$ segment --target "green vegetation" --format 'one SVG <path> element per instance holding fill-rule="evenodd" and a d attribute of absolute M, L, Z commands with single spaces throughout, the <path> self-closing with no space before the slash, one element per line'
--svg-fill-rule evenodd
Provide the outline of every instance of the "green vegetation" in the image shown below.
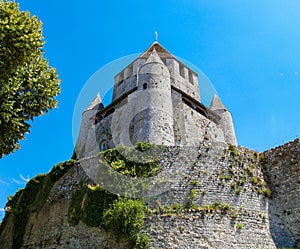
<path fill-rule="evenodd" d="M 229 144 L 229 149 L 231 153 L 231 156 L 235 157 L 239 155 L 238 150 L 237 152 L 236 146 L 235 146 L 231 144 Z"/>
<path fill-rule="evenodd" d="M 98 178 L 97 182 L 105 182 L 107 189 L 114 189 L 114 192 L 122 192 L 126 196 L 134 196 L 141 191 L 148 192 L 153 186 L 148 178 L 156 176 L 161 170 L 159 163 L 159 156 L 165 149 L 165 147 L 160 145 L 151 145 L 148 143 L 139 143 L 134 147 L 128 147 L 122 146 L 99 153 L 99 158 L 102 162 L 101 174 L 98 174 Z M 156 187 L 160 185 L 164 185 L 167 179 L 161 178 L 156 183 Z M 108 181 L 109 178 L 119 179 L 117 184 L 113 181 Z M 117 172 L 125 176 L 127 177 L 121 177 Z"/>
<path fill-rule="evenodd" d="M 80 220 L 89 226 L 96 227 L 102 227 L 113 232 L 117 237 L 125 236 L 129 239 L 132 248 L 149 248 L 149 240 L 147 235 L 142 231 L 145 215 L 146 207 L 143 200 L 124 198 L 111 193 L 105 190 L 99 185 L 92 186 L 81 183 L 77 189 L 73 194 L 69 210 L 69 225 L 76 225 Z M 101 153 L 108 164 L 115 170 L 124 175 L 132 177 L 150 177 L 156 175 L 159 171 L 158 163 L 155 157 L 151 158 L 151 155 L 146 155 L 147 162 L 144 163 L 143 153 L 136 153 L 136 150 L 143 152 L 148 151 L 151 147 L 154 151 L 161 150 L 161 147 L 144 143 L 139 143 L 133 148 L 121 147 L 107 150 Z"/>
<path fill-rule="evenodd" d="M 136 150 L 137 148 L 137 150 L 142 152 L 145 151 L 149 150 L 151 147 L 152 146 L 156 146 L 154 145 L 149 144 L 151 143 L 145 142 L 138 142 L 135 147 Z"/>
<path fill-rule="evenodd" d="M 134 147 L 120 147 L 112 149 L 107 150 L 101 153 L 106 161 L 113 169 L 122 174 L 127 176 L 136 177 L 151 177 L 156 175 L 160 171 L 160 167 L 158 165 L 157 156 L 156 158 L 157 153 L 163 149 L 163 147 L 159 145 L 152 145 L 148 143 L 139 143 Z M 136 151 L 145 152 L 151 148 L 153 151 L 150 156 L 144 153 L 136 153 Z"/>
<path fill-rule="evenodd" d="M 190 194 L 189 194 L 187 202 L 185 203 L 185 207 L 186 209 L 195 208 L 195 204 L 193 204 L 193 201 L 196 197 L 199 191 L 198 189 L 191 189 L 190 192 Z"/>
<path fill-rule="evenodd" d="M 84 196 L 86 192 L 86 190 L 81 182 L 78 187 L 74 193 L 72 195 L 71 204 L 70 202 L 69 211 L 69 224 L 73 226 L 78 224 L 82 215 L 82 204 Z"/>
<path fill-rule="evenodd" d="M 117 195 L 107 192 L 98 185 L 87 185 L 82 182 L 78 185 L 77 190 L 73 193 L 69 209 L 69 225 L 77 225 L 80 220 L 89 226 L 96 227 L 100 226 L 115 233 L 118 236 L 127 236 L 131 244 L 132 248 L 149 248 L 149 241 L 148 237 L 142 230 L 145 214 L 146 207 L 142 200 L 136 200 L 118 197 Z M 30 180 L 24 189 L 19 190 L 13 197 L 9 197 L 6 205 L 7 213 L 0 228 L 1 233 L 9 216 L 13 215 L 15 221 L 13 231 L 13 248 L 20 248 L 22 244 L 26 225 L 29 216 L 32 212 L 40 210 L 45 203 L 50 201 L 49 196 L 51 190 L 55 182 L 61 178 L 74 164 L 75 160 L 71 160 L 64 163 L 61 163 L 54 167 L 48 174 L 40 175 Z"/>
<path fill-rule="evenodd" d="M 255 165 L 257 165 L 260 158 L 259 154 L 257 152 L 253 152 L 239 153 L 236 147 L 230 144 L 228 148 L 230 154 L 229 161 L 229 167 L 220 171 L 218 177 L 220 181 L 218 185 L 226 186 L 226 182 L 230 182 L 230 187 L 233 189 L 235 194 L 239 195 L 247 182 L 252 184 L 252 191 L 267 197 L 271 197 L 271 192 L 269 188 L 267 188 L 265 180 L 264 180 L 255 174 Z"/>
<path fill-rule="evenodd" d="M 184 217 L 189 214 L 193 212 L 199 212 L 203 214 L 203 215 L 217 213 L 224 215 L 230 215 L 231 218 L 236 219 L 238 216 L 238 210 L 234 209 L 229 203 L 221 203 L 220 201 L 216 200 L 215 202 L 209 205 L 198 206 L 198 205 L 190 203 L 190 205 L 184 204 L 186 205 L 175 203 L 170 206 L 160 206 L 157 208 L 148 208 L 147 211 L 149 215 L 155 215 L 172 216 L 174 215 L 180 217 Z"/>
<path fill-rule="evenodd" d="M 74 165 L 75 161 L 71 160 L 57 165 L 47 174 L 37 176 L 29 181 L 24 189 L 20 189 L 14 196 L 10 196 L 6 205 L 6 215 L 1 225 L 0 230 L 0 234 L 6 223 L 9 216 L 13 215 L 15 220 L 13 230 L 13 248 L 20 248 L 22 244 L 24 234 L 29 214 L 40 209 L 48 200 L 49 195 L 52 188 L 55 182 L 59 179 Z"/>
<path fill-rule="evenodd" d="M 135 200 L 123 198 L 119 198 L 113 202 L 109 209 L 106 210 L 103 216 L 103 225 L 108 229 L 114 232 L 119 236 L 124 235 L 128 236 L 133 247 L 134 248 L 149 248 L 149 240 L 148 236 L 144 233 L 142 231 L 145 215 L 145 206 L 143 200 Z"/>
<path fill-rule="evenodd" d="M 103 222 L 103 215 L 105 210 L 109 208 L 113 201 L 117 199 L 117 195 L 108 192 L 104 190 L 98 185 L 92 186 L 81 183 L 75 192 L 72 196 L 71 203 L 69 207 L 69 221 L 70 225 L 77 225 L 80 219 L 81 220 L 88 225 L 94 227 L 101 226 Z"/>
<path fill-rule="evenodd" d="M 56 107 L 57 102 L 54 98 L 59 94 L 60 90 L 59 85 L 60 81 L 54 68 L 50 67 L 47 61 L 43 56 L 43 52 L 44 38 L 42 32 L 42 24 L 35 15 L 31 17 L 29 12 L 20 11 L 18 3 L 8 1 L 0 1 L 0 104 L 0 158 L 12 152 L 20 147 L 19 140 L 25 139 L 25 133 L 29 133 L 30 126 L 29 122 L 37 116 L 41 115 Z"/>
<path fill-rule="evenodd" d="M 237 230 L 241 230 L 243 228 L 243 224 L 242 223 L 238 223 L 237 225 L 236 223 L 236 228 Z"/>
<path fill-rule="evenodd" d="M 192 179 L 191 182 L 192 187 L 193 186 L 197 186 L 198 185 L 198 181 L 196 179 Z"/>
<path fill-rule="evenodd" d="M 190 200 L 194 200 L 196 197 L 199 191 L 198 189 L 191 189 L 190 194 L 188 197 Z"/>
<path fill-rule="evenodd" d="M 124 236 L 129 238 L 132 248 L 148 248 L 149 246 L 148 236 L 142 232 L 142 229 L 145 216 L 145 205 L 143 201 L 119 197 L 117 195 L 110 193 L 103 189 L 98 185 L 93 186 L 89 185 L 85 185 L 81 183 L 80 186 L 73 195 L 69 209 L 69 225 L 77 225 L 80 220 L 89 226 L 94 227 L 103 227 L 113 232 L 117 237 Z"/>

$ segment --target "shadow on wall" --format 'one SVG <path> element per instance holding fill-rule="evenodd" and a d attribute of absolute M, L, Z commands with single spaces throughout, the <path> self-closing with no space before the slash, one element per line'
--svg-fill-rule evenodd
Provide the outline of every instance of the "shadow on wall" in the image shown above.
<path fill-rule="evenodd" d="M 268 179 L 269 186 L 272 192 L 272 195 L 269 206 L 269 210 L 270 232 L 277 247 L 300 248 L 300 188 L 299 184 L 300 168 L 300 139 L 298 138 L 291 142 L 267 151 L 261 154 L 262 156 L 261 164 L 265 174 Z"/>

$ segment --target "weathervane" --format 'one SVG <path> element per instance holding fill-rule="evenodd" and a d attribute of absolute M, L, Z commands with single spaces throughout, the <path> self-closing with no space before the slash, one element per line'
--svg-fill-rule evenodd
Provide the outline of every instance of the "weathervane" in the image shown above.
<path fill-rule="evenodd" d="M 157 31 L 153 32 L 155 33 L 155 42 L 159 41 L 158 40 L 158 32 Z"/>

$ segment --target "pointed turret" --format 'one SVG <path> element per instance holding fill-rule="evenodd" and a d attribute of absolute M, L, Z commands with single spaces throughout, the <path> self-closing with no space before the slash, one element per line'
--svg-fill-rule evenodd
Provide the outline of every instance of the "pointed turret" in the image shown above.
<path fill-rule="evenodd" d="M 103 108 L 104 107 L 102 101 L 102 100 L 99 93 L 97 95 L 89 105 L 85 111 L 95 110 L 99 110 Z"/>
<path fill-rule="evenodd" d="M 148 58 L 145 63 L 152 63 L 156 62 L 157 63 L 164 64 L 159 56 L 156 51 L 155 48 L 154 48 L 152 52 L 150 54 Z"/>
<path fill-rule="evenodd" d="M 221 101 L 219 97 L 215 94 L 213 98 L 210 106 L 210 110 L 211 110 L 218 114 L 221 118 L 221 119 L 218 126 L 222 129 L 224 134 L 225 142 L 235 145 L 237 145 L 237 141 L 236 137 L 233 123 L 231 114 L 230 113 Z"/>
<path fill-rule="evenodd" d="M 94 153 L 99 152 L 94 150 L 98 148 L 96 138 L 94 122 L 94 118 L 98 111 L 102 110 L 104 107 L 102 100 L 99 93 L 97 95 L 92 101 L 82 115 L 82 119 L 81 123 L 80 130 L 75 148 L 77 159 L 80 159 L 91 155 Z"/>
<path fill-rule="evenodd" d="M 219 110 L 223 110 L 227 111 L 227 109 L 216 94 L 214 94 L 214 96 L 210 106 L 210 108 L 212 111 Z"/>

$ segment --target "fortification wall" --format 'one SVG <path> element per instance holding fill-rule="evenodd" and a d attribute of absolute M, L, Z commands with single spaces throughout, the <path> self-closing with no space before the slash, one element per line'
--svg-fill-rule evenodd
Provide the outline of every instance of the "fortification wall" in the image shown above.
<path fill-rule="evenodd" d="M 170 147 L 166 155 L 163 155 L 164 165 L 177 173 L 170 190 L 159 196 L 150 200 L 149 204 L 155 211 L 147 219 L 145 228 L 150 235 L 152 248 L 275 248 L 269 229 L 268 212 L 269 201 L 267 195 L 263 173 L 259 165 L 259 156 L 256 152 L 239 147 L 230 147 L 226 144 L 212 142 L 202 143 L 200 147 Z"/>
<path fill-rule="evenodd" d="M 174 129 L 175 145 L 183 145 L 194 146 L 198 145 L 201 141 L 206 140 L 217 142 L 225 142 L 223 131 L 216 124 L 193 109 L 182 101 L 182 96 L 178 93 L 176 91 L 172 91 L 173 108 L 174 116 Z"/>
<path fill-rule="evenodd" d="M 129 243 L 127 238 L 123 237 L 116 238 L 116 235 L 102 228 L 89 226 L 80 221 L 78 224 L 70 225 L 70 212 L 69 208 L 73 194 L 83 182 L 87 184 L 92 184 L 79 164 L 75 164 L 67 173 L 54 184 L 47 200 L 39 209 L 34 208 L 30 205 L 24 233 L 21 238 L 16 238 L 14 230 L 19 228 L 15 226 L 15 214 L 10 212 L 4 228 L 0 234 L 0 247 L 5 249 L 16 248 L 13 244 L 13 240 L 22 240 L 23 242 L 19 248 L 24 249 L 35 249 L 42 248 L 46 249 L 57 248 L 85 248 L 90 249 L 94 248 L 119 249 L 129 248 Z M 19 224 L 22 222 L 18 220 Z"/>
<path fill-rule="evenodd" d="M 113 94 L 113 100 L 118 99 L 116 98 L 120 97 L 127 92 L 128 92 L 133 89 L 137 86 L 137 75 L 134 75 L 129 77 L 119 80 L 121 81 L 115 82 Z"/>
<path fill-rule="evenodd" d="M 141 141 L 150 140 L 151 143 L 173 145 L 182 145 L 195 146 L 203 140 L 207 140 L 217 142 L 225 142 L 224 133 L 220 127 L 185 103 L 182 99 L 182 95 L 172 89 L 172 102 L 165 100 L 170 98 L 170 92 L 156 88 L 155 82 L 151 80 L 153 89 L 149 89 L 139 90 L 132 93 L 120 103 L 114 105 L 114 112 L 100 121 L 95 125 L 95 129 L 90 135 L 94 136 L 93 132 L 96 133 L 97 147 L 102 151 L 108 148 L 113 148 L 120 145 L 131 146 Z M 93 151 L 90 144 L 86 144 L 84 149 L 88 152 Z M 88 156 L 93 155 L 89 152 Z M 160 114 L 164 111 L 164 115 Z"/>
<path fill-rule="evenodd" d="M 278 247 L 295 247 L 300 248 L 300 140 L 298 139 L 286 144 L 267 151 L 262 154 L 263 158 L 262 163 L 272 191 L 272 196 L 269 207 L 269 216 L 271 228 L 270 229 L 274 241 Z"/>
<path fill-rule="evenodd" d="M 299 139 L 287 144 L 260 154 L 242 147 L 237 147 L 222 143 L 203 142 L 198 146 L 188 147 L 170 146 L 159 156 L 161 174 L 170 178 L 165 178 L 167 189 L 163 194 L 146 199 L 148 208 L 147 215 L 144 225 L 144 231 L 149 235 L 151 248 L 254 248 L 299 247 Z M 74 193 L 83 184 L 92 184 L 80 166 L 78 163 L 54 184 L 45 204 L 38 210 L 30 208 L 29 214 L 23 239 L 23 248 L 51 248 L 59 246 L 66 248 L 128 248 L 126 238 L 119 240 L 112 234 L 98 227 L 90 227 L 81 222 L 74 224 L 70 224 L 70 202 Z M 13 238 L 11 234 L 14 227 L 14 214 L 10 215 L 0 235 L 0 243 L 7 248 L 11 248 Z"/>
<path fill-rule="evenodd" d="M 265 222 L 255 215 L 246 214 L 244 217 L 241 213 L 238 220 L 239 224 L 244 224 L 242 229 L 237 229 L 235 224 L 230 217 L 221 214 L 207 215 L 204 218 L 201 213 L 194 212 L 184 216 L 185 217 L 172 217 L 158 216 L 148 218 L 146 222 L 146 229 L 150 237 L 151 248 L 192 249 L 190 248 L 205 249 L 220 248 L 224 249 L 239 248 L 265 248 L 276 248 L 270 238 Z"/>

